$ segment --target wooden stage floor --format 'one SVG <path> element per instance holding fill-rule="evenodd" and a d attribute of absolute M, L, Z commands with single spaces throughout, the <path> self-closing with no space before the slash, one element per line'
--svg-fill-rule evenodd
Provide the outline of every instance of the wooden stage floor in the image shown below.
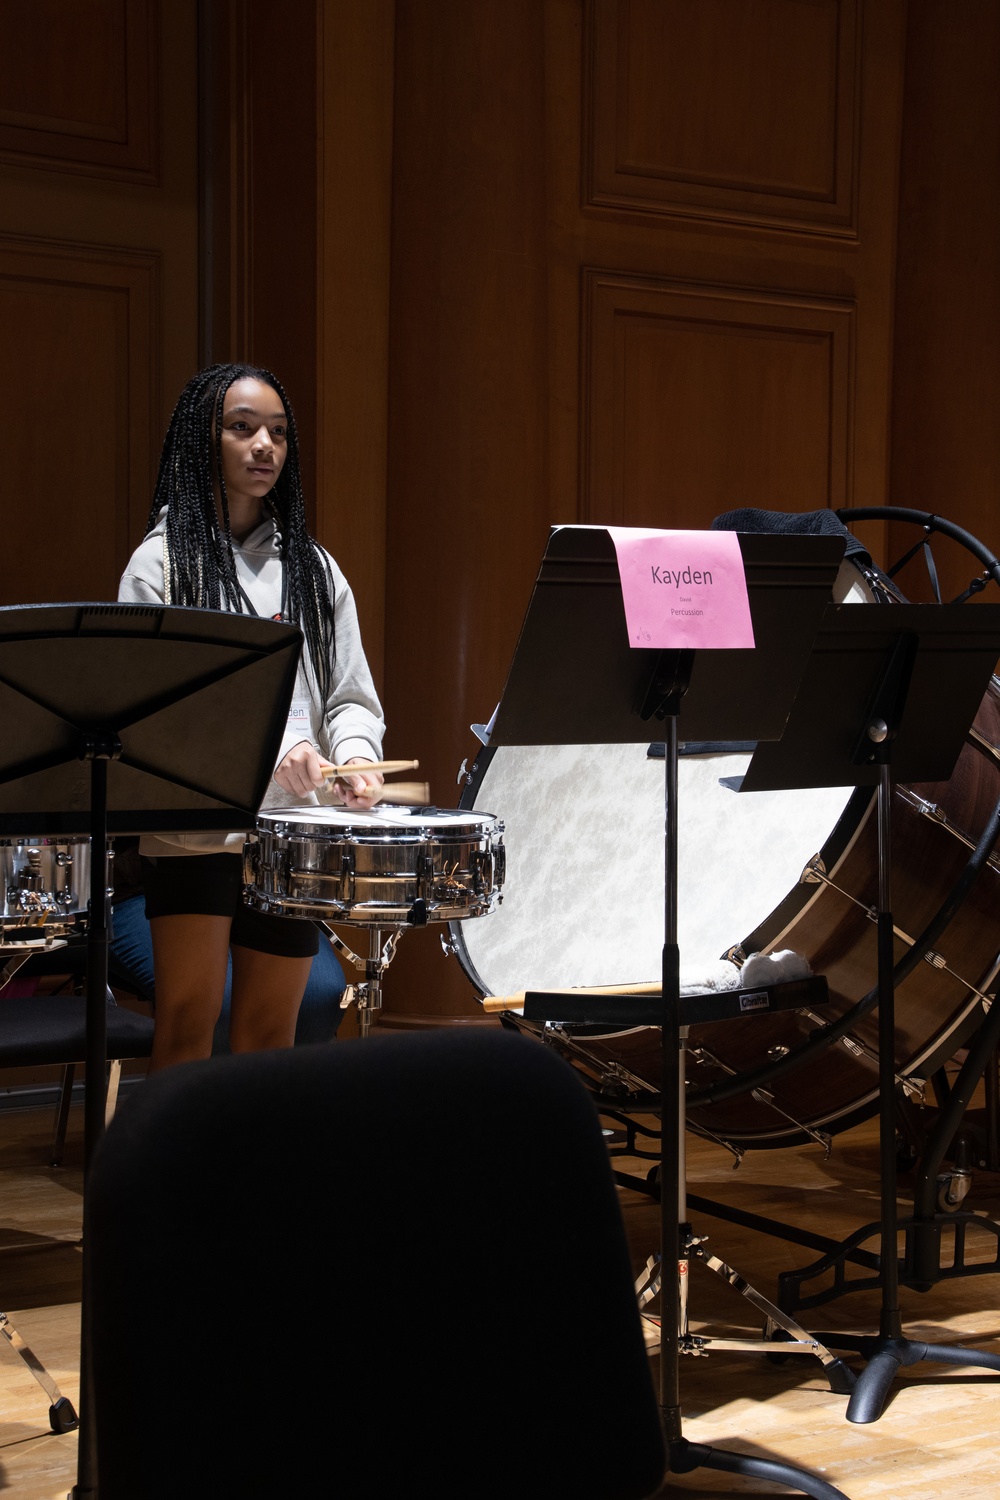
<path fill-rule="evenodd" d="M 831 1394 L 814 1359 L 791 1359 L 778 1366 L 762 1355 L 718 1352 L 682 1362 L 684 1429 L 688 1439 L 791 1462 L 820 1474 L 854 1500 L 993 1500 L 1000 1488 L 996 1433 L 1000 1430 L 1000 1376 L 925 1364 L 900 1373 L 881 1421 L 861 1428 L 844 1421 L 845 1397 Z M 82 1114 L 73 1121 L 65 1168 L 54 1171 L 45 1166 L 51 1121 L 46 1113 L 0 1113 L 0 1306 L 73 1401 L 77 1397 L 81 1202 Z M 835 1237 L 877 1216 L 877 1144 L 873 1125 L 867 1124 L 836 1138 L 829 1162 L 818 1146 L 750 1153 L 736 1172 L 726 1151 L 690 1137 L 689 1185 L 698 1194 Z M 49 1433 L 46 1398 L 5 1340 L 0 1340 L 0 1487 L 23 1500 L 63 1500 L 75 1481 L 75 1436 Z M 907 1336 L 1000 1352 L 996 1275 L 940 1283 L 927 1294 L 902 1293 Z M 775 1297 L 777 1274 L 813 1258 L 793 1245 L 696 1214 L 696 1230 L 709 1236 L 707 1249 L 732 1264 L 766 1296 Z M 720 1337 L 758 1334 L 760 1321 L 750 1305 L 701 1266 L 692 1271 L 692 1324 Z M 700 1470 L 689 1476 L 672 1476 L 663 1494 L 780 1496 L 793 1492 L 774 1484 Z M 877 1329 L 877 1295 L 859 1292 L 802 1318 L 807 1328 Z M 624 1189 L 620 1198 L 637 1269 L 657 1246 L 658 1210 L 648 1198 Z M 977 1174 L 966 1207 L 1000 1214 L 1000 1178 Z M 586 1309 L 565 1308 L 564 1316 L 586 1316 Z"/>

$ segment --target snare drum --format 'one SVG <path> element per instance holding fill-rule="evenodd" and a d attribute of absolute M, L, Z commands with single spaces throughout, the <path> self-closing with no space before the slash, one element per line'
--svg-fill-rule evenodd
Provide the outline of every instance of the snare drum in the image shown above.
<path fill-rule="evenodd" d="M 73 928 L 85 918 L 89 901 L 90 865 L 90 842 L 84 837 L 35 838 L 22 836 L 15 839 L 0 839 L 0 872 L 2 876 L 2 905 L 0 909 L 0 932 L 6 942 L 16 942 L 38 934 L 40 929 L 50 936 Z"/>
<path fill-rule="evenodd" d="M 336 807 L 305 806 L 260 813 L 256 831 L 245 847 L 246 900 L 254 908 L 280 915 L 312 918 L 375 927 L 472 918 L 492 913 L 501 901 L 505 869 L 503 823 L 489 813 L 389 806 L 362 811 Z"/>

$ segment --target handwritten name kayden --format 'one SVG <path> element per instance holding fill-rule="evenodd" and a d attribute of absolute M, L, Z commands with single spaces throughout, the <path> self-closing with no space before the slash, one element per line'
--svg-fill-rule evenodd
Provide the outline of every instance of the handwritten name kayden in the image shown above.
<path fill-rule="evenodd" d="M 677 571 L 657 565 L 650 565 L 651 583 L 678 589 L 682 586 L 713 586 L 713 578 L 710 571 L 687 568 Z M 700 608 L 684 609 L 671 609 L 671 615 L 699 616 L 704 613 Z M 692 603 L 690 597 L 680 596 L 680 603 Z"/>

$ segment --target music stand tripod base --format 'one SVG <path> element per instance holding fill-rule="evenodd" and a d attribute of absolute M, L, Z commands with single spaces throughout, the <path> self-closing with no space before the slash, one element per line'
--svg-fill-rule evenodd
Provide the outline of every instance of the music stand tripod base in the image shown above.
<path fill-rule="evenodd" d="M 877 786 L 878 844 L 877 966 L 881 1255 L 878 1260 L 881 1301 L 878 1336 L 831 1336 L 834 1347 L 857 1350 L 867 1358 L 848 1405 L 847 1420 L 864 1425 L 877 1420 L 898 1369 L 927 1360 L 1000 1371 L 1000 1356 L 904 1339 L 899 1299 L 897 1176 L 895 1126 L 895 933 L 891 895 L 891 811 L 893 782 L 947 781 L 985 693 L 1000 649 L 1000 606 L 899 606 L 883 612 L 878 605 L 829 606 L 822 622 L 811 659 L 781 743 L 759 747 L 744 778 L 744 787 L 773 789 L 780 786 L 869 785 Z"/>
<path fill-rule="evenodd" d="M 833 1393 L 850 1395 L 855 1383 L 853 1372 L 831 1350 L 755 1289 L 736 1269 L 704 1249 L 706 1237 L 694 1235 L 689 1226 L 682 1239 L 678 1267 L 680 1308 L 679 1353 L 700 1356 L 715 1351 L 758 1353 L 772 1357 L 799 1354 L 815 1356 L 821 1363 Z M 828 983 L 824 976 L 813 976 L 769 986 L 682 994 L 679 1001 L 683 1050 L 688 1025 L 725 1020 L 738 1015 L 756 1015 L 825 1004 L 829 998 Z M 618 1026 L 657 1026 L 662 1018 L 662 994 L 631 996 L 627 991 L 596 994 L 529 990 L 525 995 L 523 1012 L 525 1019 L 566 1024 L 590 1024 Z M 741 1295 L 766 1317 L 766 1330 L 764 1338 L 724 1339 L 692 1334 L 689 1327 L 687 1262 L 692 1255 Z M 652 1255 L 635 1285 L 640 1308 L 645 1309 L 661 1289 L 660 1257 Z M 770 1337 L 777 1328 L 787 1335 L 786 1341 Z M 654 1321 L 647 1316 L 643 1317 L 646 1327 Z M 680 1174 L 682 1181 L 686 1171 L 681 1163 Z M 655 1324 L 657 1343 L 659 1339 L 659 1323 Z"/>

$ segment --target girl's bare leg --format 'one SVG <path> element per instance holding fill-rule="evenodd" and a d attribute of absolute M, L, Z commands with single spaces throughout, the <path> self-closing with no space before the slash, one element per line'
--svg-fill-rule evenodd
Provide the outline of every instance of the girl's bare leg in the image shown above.
<path fill-rule="evenodd" d="M 211 1054 L 214 1027 L 221 1012 L 229 953 L 230 917 L 196 914 L 158 916 L 149 921 L 152 937 L 156 993 L 155 1029 L 149 1073 L 180 1062 L 205 1059 Z"/>
<path fill-rule="evenodd" d="M 235 1053 L 293 1046 L 297 1017 L 312 963 L 312 957 L 297 958 L 268 954 L 233 944 L 232 949 L 232 985 L 229 1030 L 231 1050 Z"/>

